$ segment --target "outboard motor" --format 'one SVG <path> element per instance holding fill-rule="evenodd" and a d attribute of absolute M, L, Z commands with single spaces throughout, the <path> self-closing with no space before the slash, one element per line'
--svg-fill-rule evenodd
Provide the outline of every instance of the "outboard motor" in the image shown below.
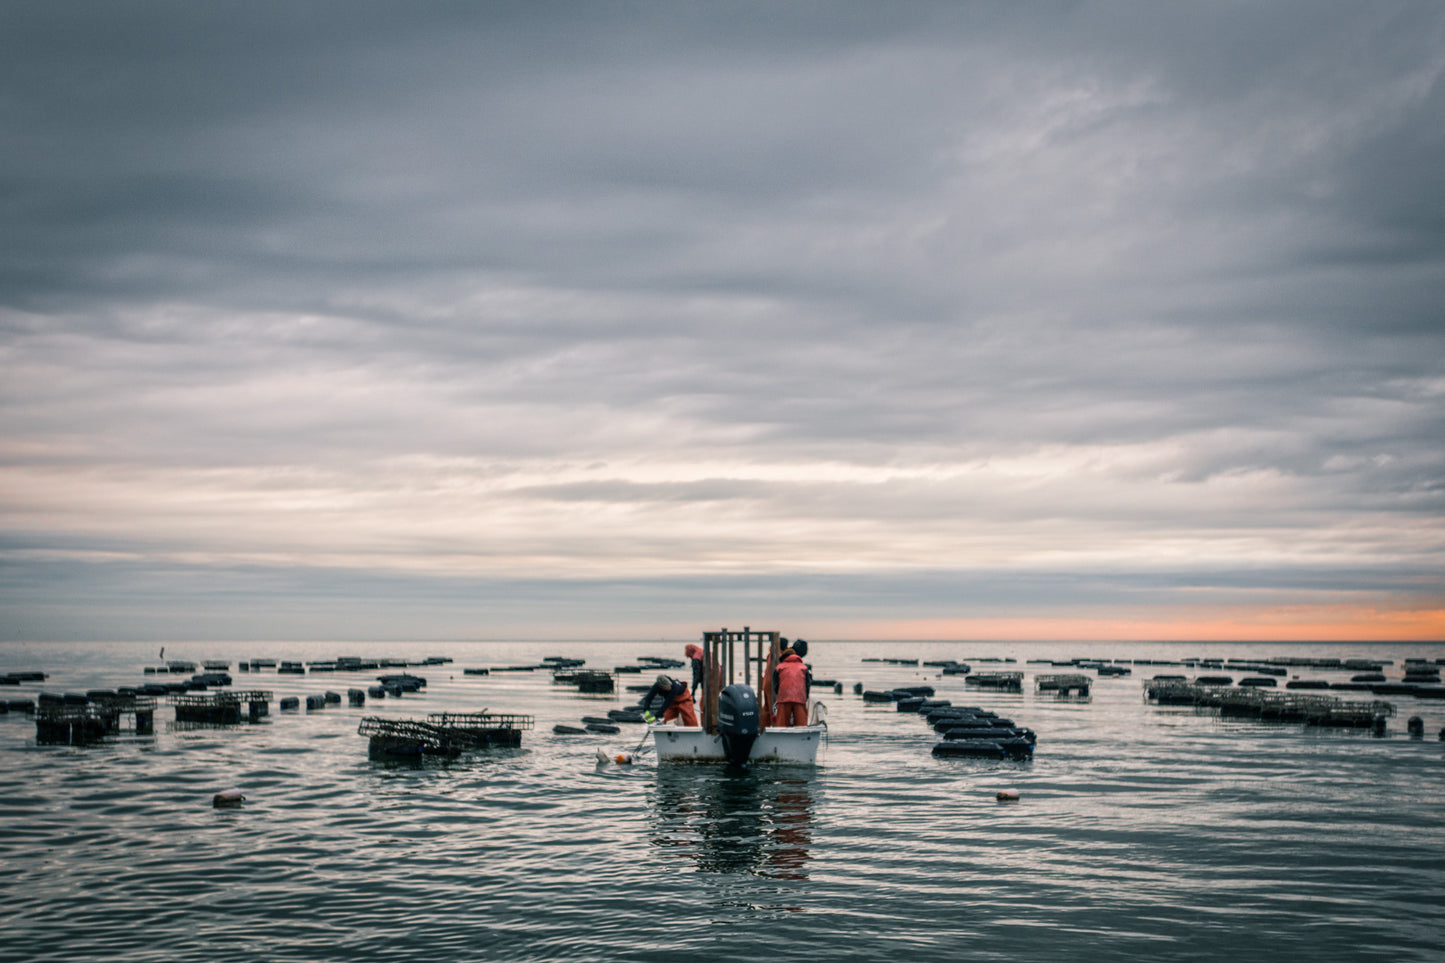
<path fill-rule="evenodd" d="M 718 730 L 728 762 L 736 768 L 748 769 L 750 753 L 760 731 L 758 702 L 755 693 L 748 685 L 734 684 L 723 688 L 719 694 L 717 708 Z"/>

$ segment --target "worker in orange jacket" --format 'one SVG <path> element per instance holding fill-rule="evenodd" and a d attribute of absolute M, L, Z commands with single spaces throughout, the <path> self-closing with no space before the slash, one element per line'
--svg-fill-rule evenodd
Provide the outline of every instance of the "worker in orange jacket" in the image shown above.
<path fill-rule="evenodd" d="M 807 726 L 807 704 L 812 674 L 795 650 L 791 647 L 783 650 L 779 661 L 772 674 L 774 715 L 772 724 L 776 727 Z"/>

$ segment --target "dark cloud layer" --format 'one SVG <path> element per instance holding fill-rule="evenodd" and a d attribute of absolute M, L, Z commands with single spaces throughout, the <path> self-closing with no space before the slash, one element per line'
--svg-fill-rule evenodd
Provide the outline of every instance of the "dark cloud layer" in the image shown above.
<path fill-rule="evenodd" d="M 573 602 L 581 620 L 622 626 L 648 609 L 648 592 L 680 601 L 649 622 L 712 620 L 693 610 L 776 587 L 804 613 L 857 612 L 860 620 L 1024 615 L 1041 607 L 1240 601 L 1238 572 L 1256 574 L 1271 603 L 1304 605 L 1368 592 L 1387 605 L 1442 610 L 1445 406 L 1445 13 L 1432 3 L 1283 3 L 1253 6 L 906 4 L 7 4 L 0 12 L 0 364 L 0 528 L 5 594 L 32 635 L 106 634 L 130 585 L 125 619 L 162 633 L 156 610 L 195 611 L 204 602 L 158 589 L 177 571 L 210 585 L 247 571 L 224 634 L 239 633 L 288 579 L 315 592 L 305 632 L 363 631 L 333 603 L 338 593 L 390 598 L 426 632 L 428 585 L 456 600 L 442 633 L 513 598 L 505 625 L 527 632 L 527 612 Z M 102 603 L 58 616 L 86 585 Z"/>

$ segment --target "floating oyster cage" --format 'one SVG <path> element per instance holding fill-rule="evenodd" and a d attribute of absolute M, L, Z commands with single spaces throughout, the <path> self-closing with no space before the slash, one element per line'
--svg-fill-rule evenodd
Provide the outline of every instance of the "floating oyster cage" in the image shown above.
<path fill-rule="evenodd" d="M 256 721 L 269 714 L 269 703 L 273 698 L 273 692 L 261 690 L 177 694 L 170 697 L 170 704 L 175 708 L 176 722 L 181 724 L 232 725 L 247 721 Z"/>
<path fill-rule="evenodd" d="M 78 701 L 70 697 L 59 699 L 42 699 L 35 711 L 37 744 L 87 745 L 122 731 L 122 716 L 131 716 L 131 730 L 140 736 L 153 733 L 153 721 L 156 704 L 154 697 L 141 694 L 120 694 L 106 693 Z"/>
<path fill-rule="evenodd" d="M 1085 697 L 1090 695 L 1092 679 L 1088 676 L 1081 674 L 1051 674 L 1035 676 L 1036 692 L 1053 692 L 1060 697 L 1076 696 Z"/>
<path fill-rule="evenodd" d="M 688 662 L 669 657 L 654 656 L 638 656 L 637 661 L 647 668 L 652 669 L 684 668 Z"/>
<path fill-rule="evenodd" d="M 965 677 L 965 685 L 1016 692 L 1021 692 L 1023 675 L 1020 670 L 1010 672 L 982 672 L 974 673 Z"/>
<path fill-rule="evenodd" d="M 1201 709 L 1218 710 L 1222 716 L 1252 718 L 1270 721 L 1294 722 L 1327 727 L 1383 729 L 1383 718 L 1396 714 L 1392 703 L 1380 701 L 1356 701 L 1327 696 L 1300 695 L 1252 688 L 1235 689 L 1173 681 L 1151 681 L 1144 683 L 1145 699 L 1161 705 L 1189 705 Z"/>
<path fill-rule="evenodd" d="M 553 682 L 558 684 L 575 685 L 579 692 L 594 693 L 613 693 L 616 688 L 616 675 L 606 670 L 588 669 L 580 669 L 573 667 L 556 668 L 553 673 Z"/>
<path fill-rule="evenodd" d="M 376 677 L 378 683 L 385 689 L 397 694 L 404 692 L 416 692 L 427 685 L 426 678 L 407 673 L 387 674 Z"/>
<path fill-rule="evenodd" d="M 520 747 L 522 731 L 534 728 L 534 719 L 531 715 L 484 713 L 431 713 L 426 720 L 363 717 L 358 725 L 358 733 L 369 737 L 369 751 L 372 756 L 412 758 L 423 756 L 455 757 L 461 753 L 491 746 Z"/>

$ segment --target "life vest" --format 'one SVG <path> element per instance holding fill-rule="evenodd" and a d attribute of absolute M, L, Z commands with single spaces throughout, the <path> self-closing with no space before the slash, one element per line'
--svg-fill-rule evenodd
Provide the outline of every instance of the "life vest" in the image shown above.
<path fill-rule="evenodd" d="M 799 656 L 794 654 L 786 657 L 777 664 L 776 669 L 778 684 L 776 702 L 807 703 L 807 681 L 808 669 Z"/>

